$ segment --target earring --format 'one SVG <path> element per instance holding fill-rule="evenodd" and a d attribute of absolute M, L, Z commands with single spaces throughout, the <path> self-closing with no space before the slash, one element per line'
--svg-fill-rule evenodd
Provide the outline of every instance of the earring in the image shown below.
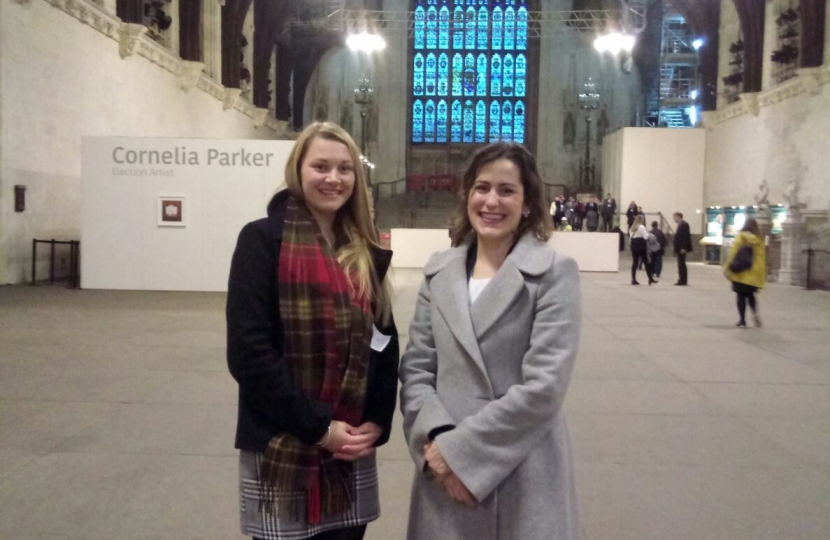
<path fill-rule="evenodd" d="M 523 218 L 528 218 L 530 213 L 529 211 L 526 211 L 522 213 Z"/>

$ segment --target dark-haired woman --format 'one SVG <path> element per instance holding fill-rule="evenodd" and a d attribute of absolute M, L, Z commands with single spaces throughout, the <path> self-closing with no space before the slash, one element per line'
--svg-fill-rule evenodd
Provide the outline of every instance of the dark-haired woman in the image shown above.
<path fill-rule="evenodd" d="M 286 164 L 285 179 L 288 189 L 275 195 L 268 207 L 268 217 L 248 224 L 240 233 L 231 268 L 227 304 L 227 354 L 230 371 L 240 386 L 236 446 L 240 451 L 241 533 L 266 540 L 293 539 L 360 540 L 368 523 L 380 516 L 374 449 L 388 440 L 396 398 L 398 347 L 385 276 L 392 253 L 381 249 L 372 225 L 358 149 L 348 133 L 332 123 L 314 123 L 301 133 Z"/>
<path fill-rule="evenodd" d="M 732 245 L 729 255 L 724 265 L 726 276 L 732 283 L 733 290 L 736 294 L 739 317 L 738 328 L 746 328 L 746 308 L 748 304 L 753 314 L 754 322 L 756 327 L 762 327 L 758 312 L 758 307 L 755 293 L 760 289 L 764 288 L 766 281 L 766 247 L 755 218 L 748 218 L 744 226 Z"/>
<path fill-rule="evenodd" d="M 453 249 L 437 254 L 428 262 L 409 333 L 410 343 L 400 365 L 402 407 L 405 435 L 416 466 L 407 539 L 502 540 L 576 540 L 579 536 L 568 430 L 561 410 L 577 351 L 581 316 L 578 268 L 574 260 L 547 245 L 551 226 L 534 157 L 526 149 L 514 143 L 496 143 L 478 150 L 463 176 L 460 201 L 452 231 Z"/>

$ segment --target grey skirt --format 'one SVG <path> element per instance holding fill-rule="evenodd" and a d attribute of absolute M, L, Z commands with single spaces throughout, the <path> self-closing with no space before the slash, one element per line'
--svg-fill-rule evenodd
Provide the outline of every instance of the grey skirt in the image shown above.
<path fill-rule="evenodd" d="M 324 517 L 320 524 L 310 525 L 304 521 L 291 521 L 260 511 L 260 489 L 259 474 L 262 461 L 262 452 L 240 451 L 240 514 L 242 534 L 266 540 L 302 540 L 323 532 L 366 524 L 377 519 L 380 515 L 377 468 L 375 455 L 360 459 L 355 464 L 355 472 L 353 479 L 355 498 L 351 508 L 342 514 L 335 516 Z M 286 497 L 295 498 L 305 498 L 305 492 L 297 492 Z"/>

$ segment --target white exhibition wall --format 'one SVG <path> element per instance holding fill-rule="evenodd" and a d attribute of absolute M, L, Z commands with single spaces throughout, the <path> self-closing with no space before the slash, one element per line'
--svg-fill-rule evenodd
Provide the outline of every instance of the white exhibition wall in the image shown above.
<path fill-rule="evenodd" d="M 0 131 L 0 284 L 27 282 L 30 276 L 32 239 L 78 240 L 80 232 L 81 212 L 81 138 L 87 136 L 137 136 L 236 139 L 267 139 L 288 138 L 282 129 L 274 130 L 270 117 L 258 128 L 250 114 L 254 106 L 239 98 L 235 107 L 227 109 L 222 102 L 223 87 L 203 74 L 195 88 L 183 89 L 179 60 L 146 37 L 140 40 L 136 53 L 123 59 L 119 53 L 119 41 L 103 33 L 113 24 L 119 27 L 114 15 L 101 14 L 100 8 L 81 2 L 52 2 L 41 0 L 20 3 L 0 0 Z M 14 212 L 13 185 L 26 185 L 26 211 Z M 38 280 L 48 276 L 48 249 L 40 249 L 38 263 Z M 105 7 L 114 14 L 115 0 L 107 0 Z"/>
<path fill-rule="evenodd" d="M 267 204 L 275 192 L 284 185 L 284 167 L 294 141 L 221 140 L 161 138 L 92 137 L 83 139 L 82 158 L 81 280 L 82 288 L 98 289 L 208 291 L 226 291 L 230 262 L 239 231 L 248 222 L 265 216 Z M 159 199 L 165 197 L 184 197 L 183 224 L 159 222 Z"/>
<path fill-rule="evenodd" d="M 642 207 L 650 219 L 655 219 L 657 212 L 661 212 L 669 221 L 674 212 L 681 211 L 689 223 L 693 234 L 701 234 L 702 224 L 699 214 L 704 211 L 703 191 L 706 149 L 706 131 L 702 129 L 680 129 L 624 128 L 606 137 L 604 141 L 604 158 L 607 165 L 603 175 L 603 191 L 612 193 L 617 199 L 619 211 L 624 212 L 632 200 Z"/>

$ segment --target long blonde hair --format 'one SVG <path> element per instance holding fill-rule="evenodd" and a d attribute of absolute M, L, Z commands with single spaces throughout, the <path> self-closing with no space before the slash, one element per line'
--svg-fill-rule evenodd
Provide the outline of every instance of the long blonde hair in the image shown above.
<path fill-rule="evenodd" d="M 638 214 L 635 218 L 635 219 L 629 232 L 632 234 L 636 233 L 640 226 L 644 226 L 645 220 L 642 214 Z"/>
<path fill-rule="evenodd" d="M 301 172 L 303 161 L 313 140 L 319 138 L 344 144 L 347 148 L 353 164 L 355 176 L 355 182 L 351 197 L 338 212 L 334 224 L 334 231 L 338 246 L 337 253 L 338 260 L 346 273 L 357 275 L 357 285 L 361 291 L 370 291 L 375 305 L 375 319 L 386 324 L 391 318 L 391 296 L 388 285 L 388 280 L 379 281 L 375 270 L 370 248 L 375 247 L 380 248 L 376 232 L 371 217 L 367 192 L 367 186 L 359 151 L 353 139 L 342 127 L 330 122 L 314 122 L 302 131 L 289 156 L 285 171 L 285 181 L 290 192 L 298 202 L 305 203 L 305 198 L 303 193 Z"/>

